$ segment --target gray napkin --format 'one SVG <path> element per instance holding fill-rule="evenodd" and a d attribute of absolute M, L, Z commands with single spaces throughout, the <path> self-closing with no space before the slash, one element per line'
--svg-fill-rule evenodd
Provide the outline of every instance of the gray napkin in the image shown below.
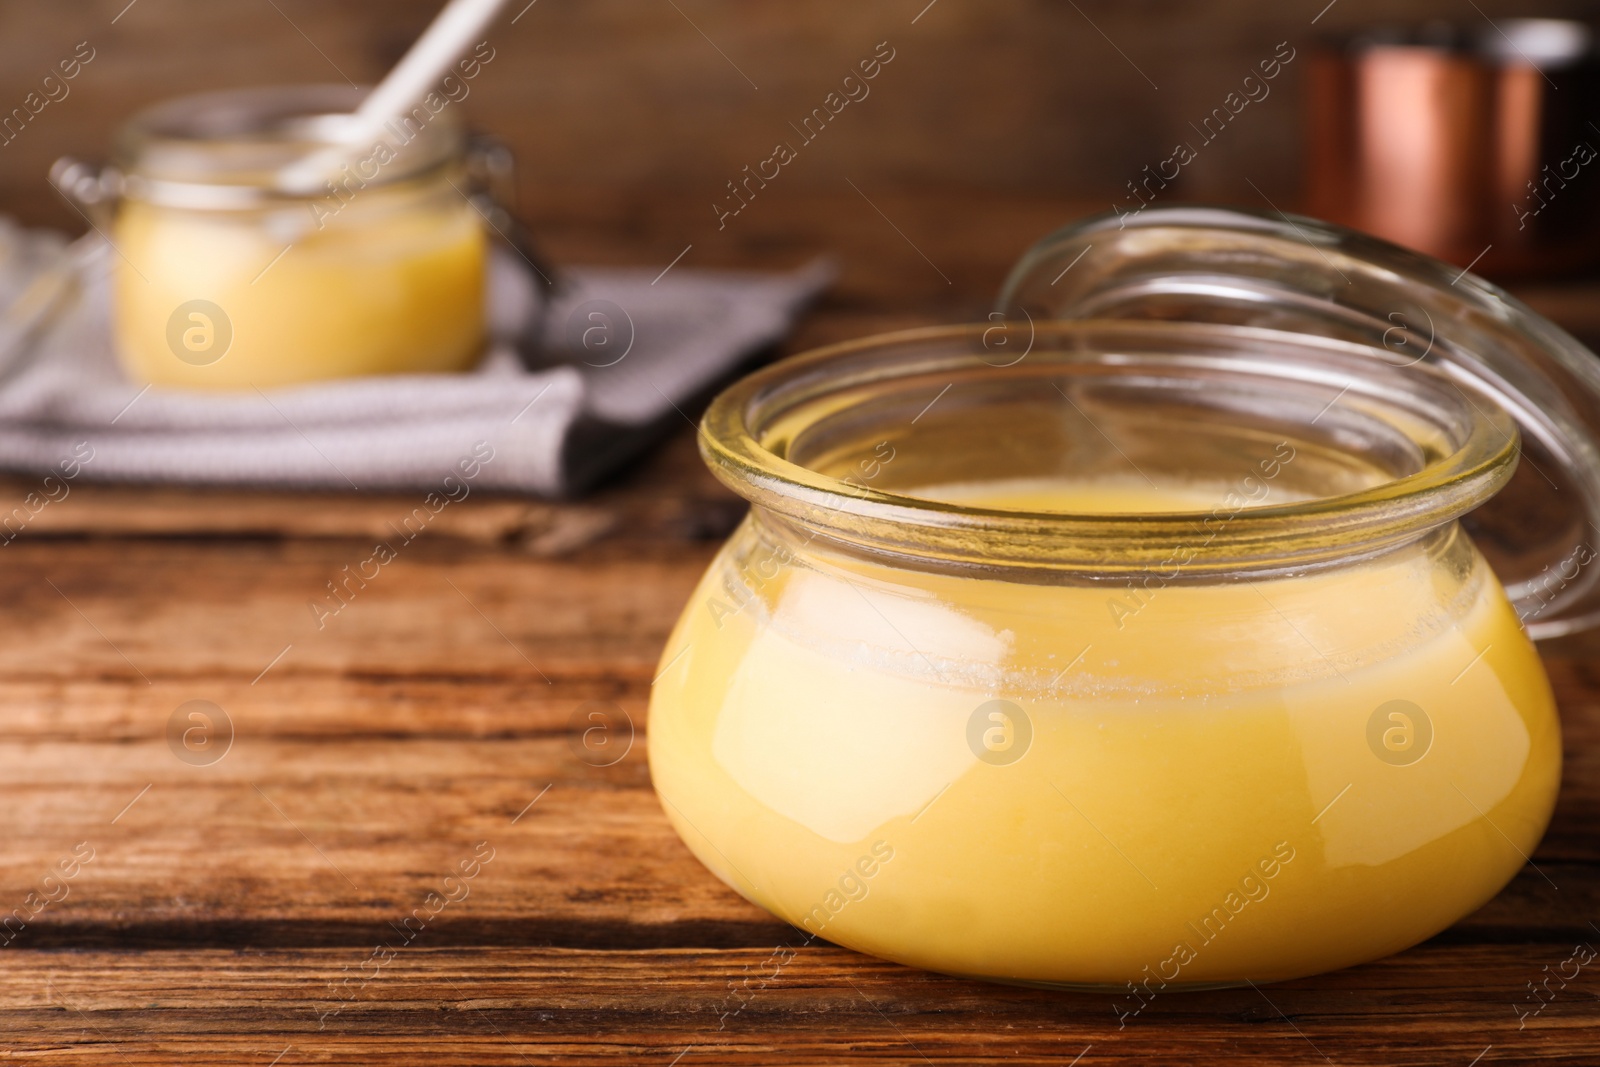
<path fill-rule="evenodd" d="M 488 305 L 493 343 L 480 368 L 467 374 L 375 377 L 253 392 L 221 393 L 140 386 L 124 377 L 110 348 L 108 295 L 111 249 L 88 238 L 65 250 L 59 238 L 23 231 L 0 220 L 0 305 L 9 308 L 0 326 L 0 469 L 30 473 L 67 470 L 99 480 L 344 489 L 436 489 L 467 458 L 474 487 L 558 496 L 577 491 L 625 462 L 668 424 L 690 418 L 684 405 L 752 353 L 784 336 L 802 306 L 831 281 L 831 268 L 817 261 L 791 274 L 771 275 L 691 270 L 571 269 L 545 317 L 534 316 L 539 299 L 528 265 L 498 247 L 490 264 Z M 568 354 L 535 371 L 522 364 L 515 345 L 538 319 L 547 350 Z M 49 298 L 52 264 L 74 279 L 48 317 L 29 314 Z"/>

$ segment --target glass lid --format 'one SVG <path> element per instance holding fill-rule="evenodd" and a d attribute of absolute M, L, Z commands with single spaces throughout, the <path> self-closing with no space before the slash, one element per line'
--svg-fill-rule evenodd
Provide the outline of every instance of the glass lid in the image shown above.
<path fill-rule="evenodd" d="M 1367 346 L 1377 371 L 1426 365 L 1465 385 L 1463 398 L 1485 393 L 1513 417 L 1522 430 L 1521 464 L 1504 491 L 1462 520 L 1499 575 L 1532 637 L 1547 638 L 1591 627 L 1600 617 L 1600 446 L 1600 359 L 1567 333 L 1502 290 L 1465 271 L 1356 232 L 1307 218 L 1206 207 L 1151 208 L 1136 213 L 1099 215 L 1061 229 L 1036 243 L 1014 267 L 1000 295 L 996 313 L 1010 320 L 1129 319 L 1246 326 L 1336 339 Z M 1331 406 L 1358 384 L 1355 380 L 1328 392 Z"/>

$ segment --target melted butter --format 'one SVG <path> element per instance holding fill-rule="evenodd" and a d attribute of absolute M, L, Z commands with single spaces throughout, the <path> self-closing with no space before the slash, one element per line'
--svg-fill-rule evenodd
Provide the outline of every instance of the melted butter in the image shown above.
<path fill-rule="evenodd" d="M 652 699 L 649 738 L 652 772 L 673 824 L 704 863 L 742 894 L 808 931 L 865 952 L 945 972 L 1031 982 L 1119 986 L 1157 974 L 1176 985 L 1284 978 L 1371 960 L 1424 939 L 1481 905 L 1519 868 L 1548 823 L 1559 776 L 1560 736 L 1544 671 L 1492 575 L 1471 547 L 1448 536 L 1341 569 L 1281 578 L 1172 584 L 1132 591 L 1117 584 L 1045 585 L 894 569 L 806 546 L 773 558 L 748 524 L 708 573 L 667 645 Z M 1002 484 L 992 487 L 934 486 L 917 494 L 976 506 L 1090 513 L 1203 510 L 1215 505 L 1215 489 L 1167 492 L 1139 484 Z M 1010 701 L 1028 729 L 981 712 L 994 699 Z"/>
<path fill-rule="evenodd" d="M 303 205 L 291 205 L 276 222 L 259 214 L 181 211 L 134 202 L 124 204 L 116 223 L 115 334 L 119 353 L 131 377 L 158 384 L 206 388 L 245 389 L 372 374 L 437 372 L 467 369 L 479 358 L 483 340 L 485 242 L 480 224 L 465 201 L 398 208 L 386 202 L 387 190 L 365 189 L 319 229 Z M 225 323 L 211 310 L 179 311 L 197 299 L 219 307 Z M 213 347 L 227 330 L 232 338 L 219 356 Z"/>

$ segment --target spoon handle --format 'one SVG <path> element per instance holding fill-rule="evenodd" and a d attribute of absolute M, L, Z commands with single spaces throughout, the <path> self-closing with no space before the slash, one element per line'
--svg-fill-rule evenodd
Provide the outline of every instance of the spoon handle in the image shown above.
<path fill-rule="evenodd" d="M 339 142 L 322 147 L 280 169 L 279 184 L 291 190 L 314 190 L 346 160 L 353 147 L 367 144 L 382 133 L 384 123 L 406 111 L 429 91 L 503 7 L 506 0 L 451 0 L 380 84 L 368 95 L 339 134 Z"/>

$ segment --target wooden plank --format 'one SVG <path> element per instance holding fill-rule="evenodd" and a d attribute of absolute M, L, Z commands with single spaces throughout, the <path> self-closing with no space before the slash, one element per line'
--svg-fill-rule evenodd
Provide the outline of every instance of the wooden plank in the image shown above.
<path fill-rule="evenodd" d="M 294 647 L 271 670 L 529 678 L 643 676 L 653 667 L 672 623 L 714 551 L 709 543 L 671 556 L 619 548 L 597 561 L 561 561 L 468 551 L 417 540 L 362 587 L 344 584 L 346 571 L 371 555 L 370 545 L 346 543 L 195 543 L 178 552 L 160 544 L 93 541 L 11 545 L 11 566 L 0 570 L 0 616 L 20 638 L 0 644 L 0 673 L 11 679 L 111 677 L 151 684 L 158 678 L 213 673 L 251 682 L 289 645 Z"/>
<path fill-rule="evenodd" d="M 541 948 L 409 946 L 377 972 L 360 967 L 370 949 L 126 952 L 12 952 L 0 974 L 0 1001 L 8 1006 L 5 1045 L 17 1061 L 46 1063 L 93 1057 L 137 1064 L 199 1059 L 217 1064 L 314 1063 L 610 1063 L 629 1058 L 661 1063 L 797 1064 L 853 1062 L 1281 1064 L 1400 1065 L 1491 1063 L 1589 1064 L 1593 1061 L 1600 1008 L 1591 992 L 1571 987 L 1517 1028 L 1525 981 L 1565 953 L 1547 946 L 1431 946 L 1365 967 L 1277 986 L 1160 996 L 1121 1027 L 1111 996 L 1005 988 L 896 967 L 793 935 L 784 942 L 726 951 L 594 951 Z"/>
<path fill-rule="evenodd" d="M 695 928 L 725 926 L 749 942 L 736 928 L 774 926 L 772 919 L 735 897 L 700 868 L 671 832 L 649 789 L 640 737 L 628 759 L 613 767 L 593 768 L 575 758 L 566 737 L 464 743 L 440 740 L 264 742 L 241 733 L 230 752 L 213 766 L 191 767 L 174 758 L 164 742 L 111 745 L 64 743 L 6 746 L 4 798 L 16 820 L 0 858 L 0 886 L 18 900 L 81 840 L 95 851 L 62 901 L 48 908 L 18 938 L 29 944 L 208 941 L 231 944 L 361 943 L 409 913 L 484 842 L 495 857 L 473 885 L 470 907 L 452 909 L 440 922 L 452 935 L 515 942 L 592 943 L 630 927 L 643 943 L 725 943 L 731 934 Z M 683 927 L 651 933 L 649 926 Z"/>

